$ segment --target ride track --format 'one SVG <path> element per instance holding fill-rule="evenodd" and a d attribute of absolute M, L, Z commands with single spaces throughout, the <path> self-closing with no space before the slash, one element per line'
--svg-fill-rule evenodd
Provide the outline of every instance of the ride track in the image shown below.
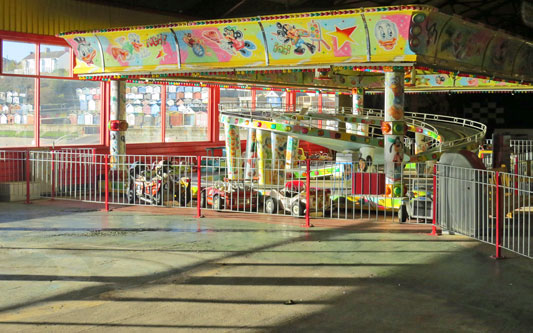
<path fill-rule="evenodd" d="M 355 151 L 366 146 L 376 147 L 375 160 L 376 164 L 383 164 L 384 148 L 384 141 L 381 126 L 384 119 L 384 111 L 377 109 L 364 109 L 360 115 L 353 115 L 350 108 L 343 108 L 344 113 L 327 114 L 311 112 L 291 113 L 270 109 L 238 107 L 220 104 L 220 117 L 221 123 L 244 128 L 264 130 L 290 136 L 340 152 L 345 151 Z M 404 161 L 419 162 L 438 159 L 442 153 L 456 151 L 463 149 L 476 150 L 485 136 L 487 127 L 482 123 L 466 119 L 448 116 L 405 112 L 406 132 L 423 134 L 427 139 L 428 146 L 426 151 L 415 155 L 411 146 L 405 149 Z M 405 140 L 408 147 L 412 145 L 410 140 Z"/>

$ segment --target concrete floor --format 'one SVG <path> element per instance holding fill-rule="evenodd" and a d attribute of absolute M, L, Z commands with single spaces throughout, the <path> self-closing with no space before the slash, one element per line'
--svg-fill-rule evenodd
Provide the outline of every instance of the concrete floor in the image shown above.
<path fill-rule="evenodd" d="M 155 331 L 247 331 L 414 332 L 418 331 L 525 332 L 533 330 L 533 260 L 514 256 L 500 262 L 489 259 L 493 247 L 459 236 L 427 236 L 428 226 L 410 226 L 373 222 L 318 221 L 314 225 L 330 225 L 334 227 L 300 228 L 301 220 L 289 218 L 279 219 L 264 216 L 210 213 L 206 219 L 194 219 L 192 210 L 139 207 L 116 208 L 110 213 L 99 211 L 101 206 L 61 201 L 38 201 L 30 205 L 0 203 L 0 311 L 0 332 Z"/>

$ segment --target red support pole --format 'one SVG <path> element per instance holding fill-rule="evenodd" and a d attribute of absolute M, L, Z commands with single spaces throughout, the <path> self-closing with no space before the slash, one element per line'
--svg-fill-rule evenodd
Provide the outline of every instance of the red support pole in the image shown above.
<path fill-rule="evenodd" d="M 50 176 L 52 177 L 51 182 L 52 189 L 51 190 L 51 200 L 54 200 L 55 194 L 55 153 L 52 149 L 51 153 L 51 157 L 52 161 L 51 170 L 52 175 Z"/>
<path fill-rule="evenodd" d="M 256 108 L 256 89 L 252 88 L 251 91 L 251 106 L 252 112 L 255 112 Z"/>
<path fill-rule="evenodd" d="M 501 211 L 500 206 L 501 202 L 500 197 L 500 177 L 499 172 L 495 172 L 496 182 L 496 187 L 495 191 L 496 203 L 496 236 L 495 245 L 496 249 L 495 256 L 492 257 L 495 259 L 502 259 L 501 250 L 501 235 L 500 231 L 501 227 Z"/>
<path fill-rule="evenodd" d="M 109 211 L 109 155 L 107 154 L 105 154 L 104 162 L 105 164 L 105 207 L 105 211 Z"/>
<path fill-rule="evenodd" d="M 317 109 L 318 107 L 318 113 L 322 113 L 323 109 L 323 97 L 322 93 L 318 93 L 318 104 Z M 322 120 L 318 120 L 318 128 L 322 128 Z"/>
<path fill-rule="evenodd" d="M 306 210 L 305 214 L 306 226 L 308 229 L 310 226 L 310 160 L 306 158 Z"/>
<path fill-rule="evenodd" d="M 437 207 L 437 165 L 434 165 L 433 172 L 433 190 L 432 211 L 432 220 L 433 218 L 432 225 L 432 231 L 430 235 L 434 236 L 438 235 L 436 227 L 437 213 L 436 215 Z"/>
<path fill-rule="evenodd" d="M 26 157 L 25 161 L 26 165 L 26 202 L 24 203 L 29 204 L 30 204 L 30 160 L 29 155 L 30 157 L 30 152 L 28 149 L 26 152 Z"/>
<path fill-rule="evenodd" d="M 201 156 L 198 156 L 197 159 L 197 214 L 196 218 L 200 218 L 202 217 L 201 212 Z"/>

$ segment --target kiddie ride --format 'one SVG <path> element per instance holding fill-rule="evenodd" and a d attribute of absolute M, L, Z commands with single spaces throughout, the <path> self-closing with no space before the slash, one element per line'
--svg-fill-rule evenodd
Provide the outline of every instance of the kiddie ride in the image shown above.
<path fill-rule="evenodd" d="M 172 163 L 174 162 L 167 160 L 163 160 L 153 164 L 148 170 L 145 165 L 135 161 L 129 168 L 128 195 L 128 203 L 134 203 L 141 201 L 149 204 L 162 205 L 164 201 L 172 200 L 172 203 L 178 202 L 180 206 L 184 206 L 191 201 L 191 186 L 189 177 L 179 177 L 175 170 L 180 167 Z"/>
<path fill-rule="evenodd" d="M 306 186 L 303 181 L 293 180 L 286 183 L 283 189 L 279 190 L 274 189 L 265 191 L 264 208 L 266 213 L 271 214 L 275 214 L 279 210 L 289 213 L 294 216 L 301 216 L 305 215 L 307 205 L 306 192 Z M 320 212 L 328 208 L 330 200 L 330 190 L 311 187 L 309 189 L 309 203 L 310 211 Z"/>
<path fill-rule="evenodd" d="M 261 193 L 252 188 L 251 184 L 247 184 L 227 180 L 223 181 L 218 181 L 212 186 L 210 186 L 201 190 L 201 207 L 207 208 L 209 206 L 216 210 L 225 210 L 256 211 L 260 200 Z"/>

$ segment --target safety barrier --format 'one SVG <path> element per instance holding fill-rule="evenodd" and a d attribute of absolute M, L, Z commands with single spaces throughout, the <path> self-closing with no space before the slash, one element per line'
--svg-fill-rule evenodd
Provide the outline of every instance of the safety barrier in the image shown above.
<path fill-rule="evenodd" d="M 531 224 L 533 185 L 533 177 L 524 176 L 494 171 L 468 169 L 443 165 L 437 165 L 437 184 L 438 194 L 437 198 L 436 219 L 437 225 L 446 230 L 465 235 L 496 246 L 495 258 L 502 258 L 501 249 L 506 249 L 528 257 L 532 257 L 531 240 L 532 231 Z"/>
<path fill-rule="evenodd" d="M 402 181 L 409 198 L 395 198 L 385 195 L 385 174 L 376 166 L 362 166 L 352 163 L 342 163 L 324 160 L 304 160 L 286 164 L 274 159 L 259 159 L 230 158 L 231 165 L 226 165 L 227 159 L 222 157 L 202 157 L 204 167 L 202 181 L 201 208 L 214 210 L 249 212 L 298 217 L 306 217 L 308 223 L 310 218 L 331 219 L 361 219 L 399 221 L 414 223 L 432 223 L 433 168 L 429 165 L 411 163 L 404 165 L 405 172 Z M 365 172 L 358 171 L 368 168 Z"/>
<path fill-rule="evenodd" d="M 510 140 L 510 165 L 508 171 L 516 175 L 531 176 L 533 175 L 533 140 Z M 486 168 L 493 168 L 492 145 L 492 139 L 485 140 L 483 145 L 480 149 L 480 156 Z"/>
<path fill-rule="evenodd" d="M 270 214 L 298 217 L 305 217 L 308 224 L 311 218 L 336 219 L 378 219 L 428 223 L 430 210 L 420 207 L 423 198 L 431 199 L 432 188 L 427 166 L 420 164 L 409 164 L 404 166 L 405 171 L 403 182 L 410 199 L 385 197 L 385 174 L 376 166 L 366 166 L 370 172 L 359 172 L 363 166 L 326 160 L 303 160 L 286 164 L 283 159 L 264 160 L 239 158 L 178 156 L 132 155 L 112 156 L 105 154 L 95 154 L 94 150 L 75 151 L 67 150 L 1 152 L 0 157 L 9 173 L 4 173 L 4 183 L 11 181 L 21 183 L 18 195 L 14 200 L 41 198 L 75 200 L 105 204 L 106 209 L 111 204 L 160 206 L 197 208 L 199 217 L 202 209 Z"/>
<path fill-rule="evenodd" d="M 427 163 L 405 163 L 402 181 L 407 195 L 402 198 L 393 198 L 385 195 L 385 174 L 375 165 L 363 172 L 358 171 L 370 167 L 324 160 L 305 160 L 286 163 L 280 159 L 273 159 L 176 156 L 130 155 L 112 156 L 105 154 L 96 154 L 92 151 L 76 152 L 58 150 L 54 151 L 0 151 L 0 165 L 1 169 L 0 194 L 2 200 L 29 200 L 37 198 L 77 200 L 104 204 L 107 210 L 111 204 L 197 208 L 197 216 L 201 216 L 203 209 L 278 215 L 304 219 L 307 226 L 311 225 L 311 219 L 355 219 L 397 221 L 409 223 L 433 223 L 444 230 L 465 235 L 496 246 L 496 258 L 502 258 L 501 250 L 505 249 L 531 258 L 533 177 L 495 171 L 479 170 Z"/>

